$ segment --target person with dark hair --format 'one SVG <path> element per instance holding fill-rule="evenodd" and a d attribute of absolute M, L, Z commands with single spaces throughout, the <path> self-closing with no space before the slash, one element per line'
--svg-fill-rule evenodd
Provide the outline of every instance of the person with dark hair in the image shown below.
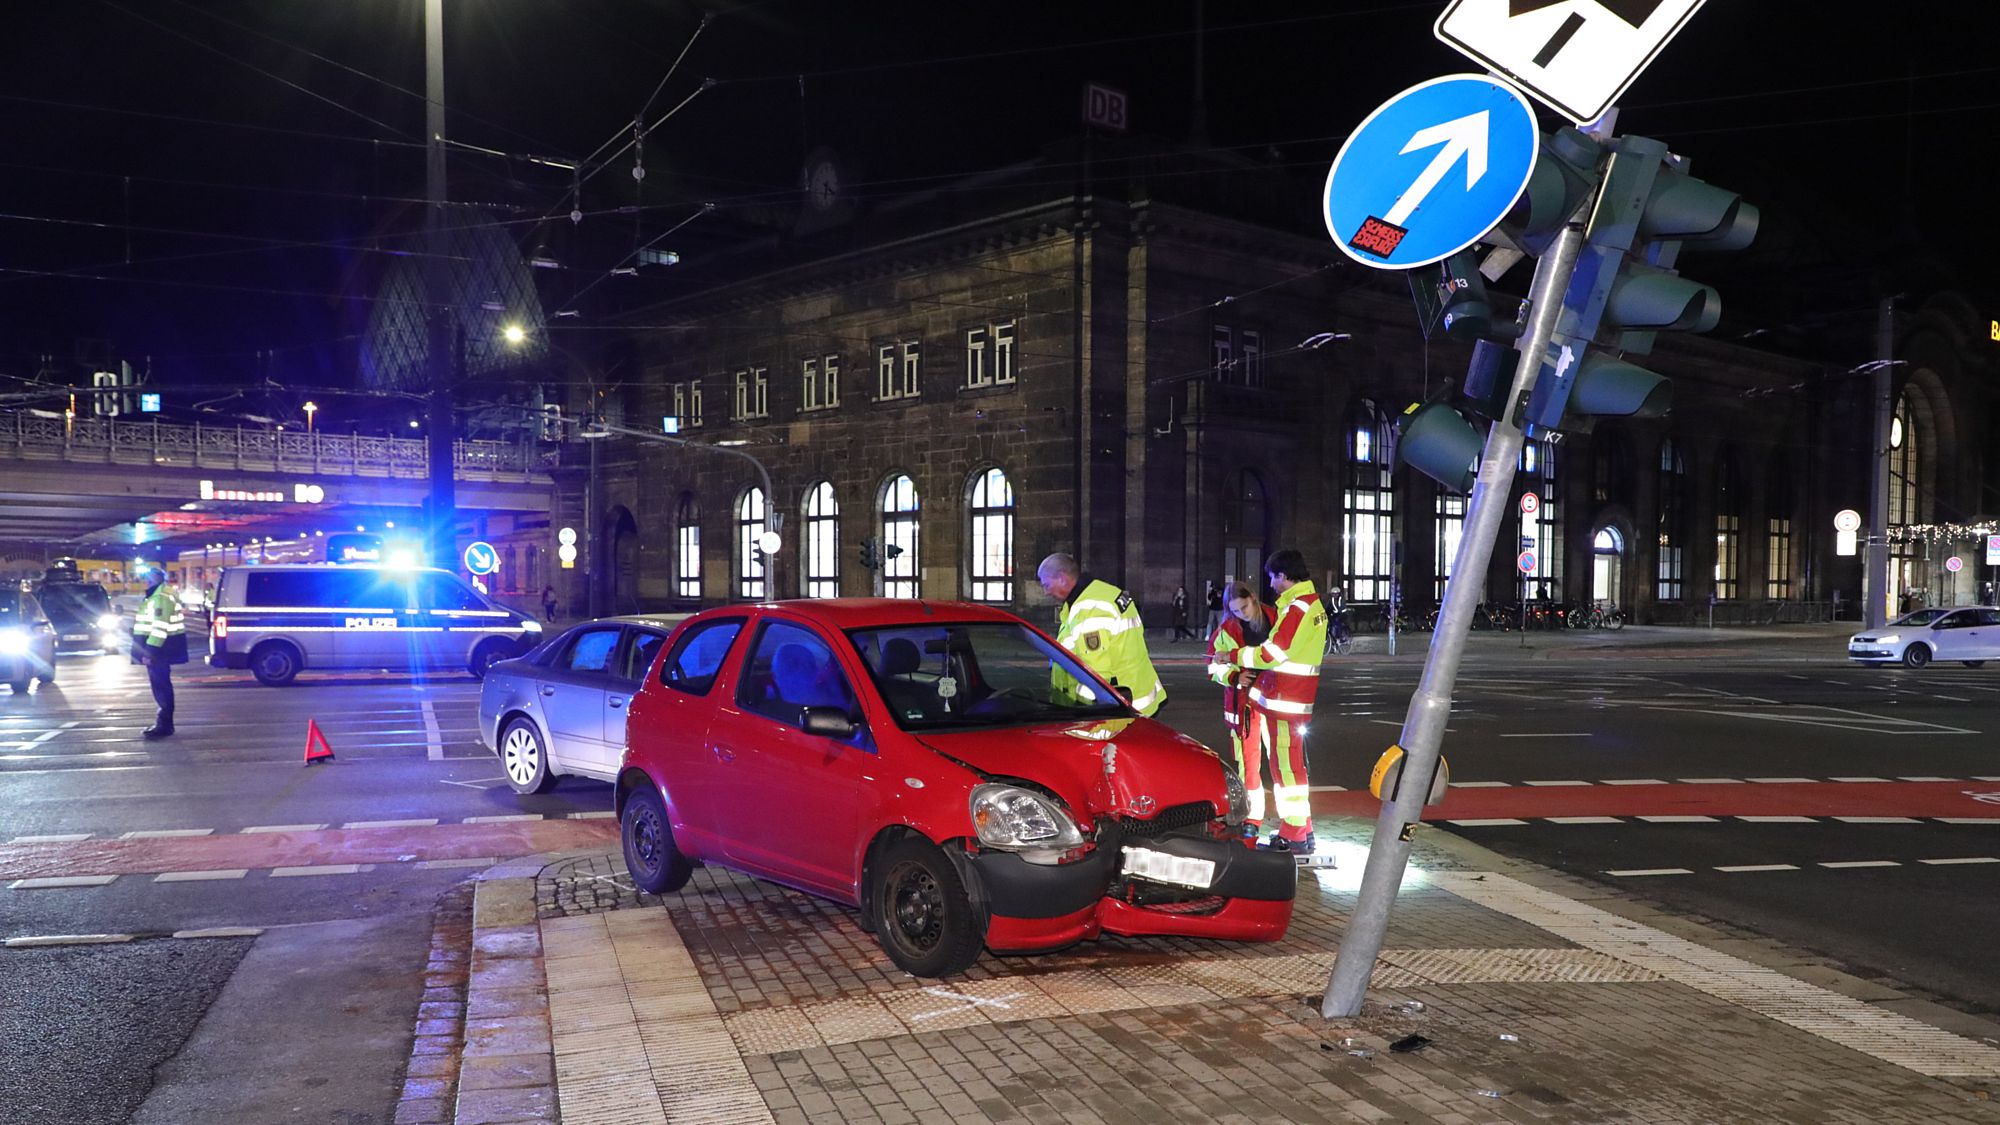
<path fill-rule="evenodd" d="M 1273 553 L 1264 565 L 1265 577 L 1277 595 L 1276 618 L 1269 637 L 1260 644 L 1243 646 L 1232 653 L 1231 665 L 1257 673 L 1249 691 L 1249 741 L 1246 762 L 1269 758 L 1273 773 L 1273 792 L 1281 826 L 1265 846 L 1302 855 L 1312 854 L 1316 845 L 1312 827 L 1305 733 L 1312 714 L 1328 627 L 1327 612 L 1311 580 L 1311 572 L 1299 551 L 1286 549 Z"/>
<path fill-rule="evenodd" d="M 1173 601 L 1173 628 L 1170 643 L 1178 643 L 1181 639 L 1196 640 L 1194 633 L 1189 627 L 1189 598 L 1186 586 L 1178 586 Z"/>
<path fill-rule="evenodd" d="M 1211 579 L 1205 581 L 1205 598 L 1207 614 L 1203 634 L 1205 638 L 1212 638 L 1223 623 L 1224 597 L 1222 586 Z"/>
<path fill-rule="evenodd" d="M 1249 688 L 1260 673 L 1235 665 L 1234 654 L 1243 648 L 1261 645 L 1267 640 L 1276 616 L 1271 608 L 1263 604 L 1252 587 L 1241 581 L 1230 581 L 1223 594 L 1229 613 L 1210 637 L 1208 676 L 1223 687 L 1223 716 L 1228 729 L 1234 761 L 1248 796 L 1248 818 L 1244 827 L 1245 835 L 1254 840 L 1264 820 L 1265 794 L 1262 759 L 1246 752 Z"/>

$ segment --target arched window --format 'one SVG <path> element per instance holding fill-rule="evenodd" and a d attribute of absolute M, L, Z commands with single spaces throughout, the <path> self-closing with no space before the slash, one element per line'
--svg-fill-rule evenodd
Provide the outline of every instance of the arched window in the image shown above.
<path fill-rule="evenodd" d="M 737 597 L 745 599 L 760 599 L 767 596 L 764 558 L 758 542 L 766 529 L 766 499 L 761 489 L 753 487 L 741 494 L 736 506 Z"/>
<path fill-rule="evenodd" d="M 1735 457 L 1725 453 L 1716 466 L 1716 551 L 1714 571 L 1715 595 L 1718 600 L 1730 600 L 1739 597 L 1741 561 L 1741 491 L 1736 480 Z"/>
<path fill-rule="evenodd" d="M 822 481 L 807 492 L 803 509 L 804 523 L 801 545 L 804 557 L 804 596 L 810 598 L 830 598 L 839 596 L 839 570 L 838 501 L 830 482 Z"/>
<path fill-rule="evenodd" d="M 972 478 L 968 499 L 970 555 L 968 571 L 968 596 L 974 602 L 1011 603 L 1014 596 L 1013 542 L 1014 538 L 1014 498 L 1010 482 L 1002 470 L 996 467 L 988 469 Z"/>
<path fill-rule="evenodd" d="M 1347 447 L 1348 459 L 1346 487 L 1343 493 L 1344 523 L 1344 564 L 1349 599 L 1358 602 L 1387 601 L 1391 583 L 1393 503 L 1391 460 L 1383 439 L 1387 431 L 1387 417 L 1371 402 L 1363 399 L 1349 415 Z"/>
<path fill-rule="evenodd" d="M 921 575 L 919 549 L 919 498 L 913 482 L 906 474 L 889 479 L 882 489 L 880 508 L 883 535 L 882 584 L 884 597 L 916 599 L 921 596 Z"/>
<path fill-rule="evenodd" d="M 1899 399 L 1892 420 L 1889 461 L 1889 502 L 1888 523 L 1893 526 L 1921 523 L 1918 485 L 1920 444 L 1911 416 L 1908 398 Z"/>
<path fill-rule="evenodd" d="M 700 507 L 693 492 L 683 492 L 677 504 L 675 519 L 674 570 L 674 591 L 677 598 L 688 600 L 700 599 L 702 595 Z"/>
<path fill-rule="evenodd" d="M 1659 478 L 1658 544 L 1656 597 L 1664 602 L 1683 599 L 1685 591 L 1685 554 L 1686 470 L 1683 456 L 1671 438 L 1662 441 L 1660 449 Z"/>

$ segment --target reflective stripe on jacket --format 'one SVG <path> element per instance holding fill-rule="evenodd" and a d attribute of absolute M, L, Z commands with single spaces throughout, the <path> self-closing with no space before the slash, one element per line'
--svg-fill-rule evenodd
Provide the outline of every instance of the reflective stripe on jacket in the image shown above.
<path fill-rule="evenodd" d="M 1167 696 L 1150 659 L 1136 602 L 1130 594 L 1103 580 L 1080 579 L 1078 587 L 1059 608 L 1057 641 L 1100 677 L 1132 693 L 1132 705 L 1144 715 L 1154 715 Z"/>
<path fill-rule="evenodd" d="M 164 647 L 169 636 L 185 635 L 185 621 L 182 605 L 163 583 L 144 599 L 135 616 L 133 634 L 136 640 L 154 647 Z"/>
<path fill-rule="evenodd" d="M 1240 667 L 1260 669 L 1263 673 L 1250 691 L 1250 706 L 1291 721 L 1303 721 L 1311 716 L 1326 641 L 1327 617 L 1323 602 L 1310 581 L 1296 582 L 1276 600 L 1277 619 L 1269 638 L 1261 645 L 1239 648 L 1234 652 L 1234 663 Z"/>
<path fill-rule="evenodd" d="M 1225 722 L 1232 727 L 1240 725 L 1248 692 L 1239 692 L 1235 685 L 1235 678 L 1239 669 L 1234 656 L 1245 645 L 1244 622 L 1232 612 L 1225 618 L 1211 639 L 1207 670 L 1209 677 L 1224 688 L 1223 707 Z M 1259 606 L 1264 616 L 1267 635 L 1276 615 L 1269 606 Z"/>

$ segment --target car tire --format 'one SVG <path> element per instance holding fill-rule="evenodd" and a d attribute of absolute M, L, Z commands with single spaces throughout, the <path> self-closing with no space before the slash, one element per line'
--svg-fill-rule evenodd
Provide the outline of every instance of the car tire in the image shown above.
<path fill-rule="evenodd" d="M 57 674 L 54 662 L 51 661 L 48 672 L 42 673 L 38 673 L 36 678 L 44 685 L 54 684 L 57 678 Z"/>
<path fill-rule="evenodd" d="M 936 978 L 957 974 L 976 962 L 984 945 L 985 927 L 956 868 L 938 847 L 925 839 L 907 838 L 891 845 L 882 856 L 880 873 L 873 883 L 871 909 L 878 939 L 893 963 L 914 976 Z"/>
<path fill-rule="evenodd" d="M 1927 665 L 1931 659 L 1931 652 L 1928 647 L 1920 643 L 1913 643 L 1906 648 L 1903 657 L 1904 664 L 1913 669 L 1918 669 Z"/>
<path fill-rule="evenodd" d="M 546 793 L 555 784 L 556 776 L 551 770 L 545 741 L 533 721 L 526 718 L 516 718 L 505 725 L 498 740 L 500 761 L 509 784 L 518 794 L 531 795 Z"/>
<path fill-rule="evenodd" d="M 625 861 L 634 883 L 640 891 L 657 895 L 678 891 L 690 880 L 694 864 L 675 846 L 670 823 L 659 795 L 648 785 L 634 790 L 627 799 L 620 820 L 620 833 Z"/>
<path fill-rule="evenodd" d="M 480 644 L 473 650 L 468 669 L 475 679 L 483 680 L 492 665 L 506 658 L 508 646 L 505 641 L 489 640 Z"/>
<path fill-rule="evenodd" d="M 1984 660 L 1968 660 L 1962 662 L 1965 667 L 1972 668 L 1977 668 L 1982 667 L 1985 662 Z"/>
<path fill-rule="evenodd" d="M 292 683 L 303 663 L 299 652 L 290 644 L 280 641 L 268 641 L 256 646 L 248 656 L 248 665 L 259 683 L 268 686 L 283 686 Z"/>
<path fill-rule="evenodd" d="M 10 681 L 10 686 L 14 695 L 24 695 L 28 694 L 30 679 L 19 679 Z"/>

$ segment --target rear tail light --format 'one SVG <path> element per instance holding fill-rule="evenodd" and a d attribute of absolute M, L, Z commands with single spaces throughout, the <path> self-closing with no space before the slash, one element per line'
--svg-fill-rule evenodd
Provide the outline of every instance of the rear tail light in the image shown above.
<path fill-rule="evenodd" d="M 219 615 L 214 620 L 211 631 L 213 637 L 217 639 L 226 639 L 229 632 L 228 619 L 226 615 Z"/>

